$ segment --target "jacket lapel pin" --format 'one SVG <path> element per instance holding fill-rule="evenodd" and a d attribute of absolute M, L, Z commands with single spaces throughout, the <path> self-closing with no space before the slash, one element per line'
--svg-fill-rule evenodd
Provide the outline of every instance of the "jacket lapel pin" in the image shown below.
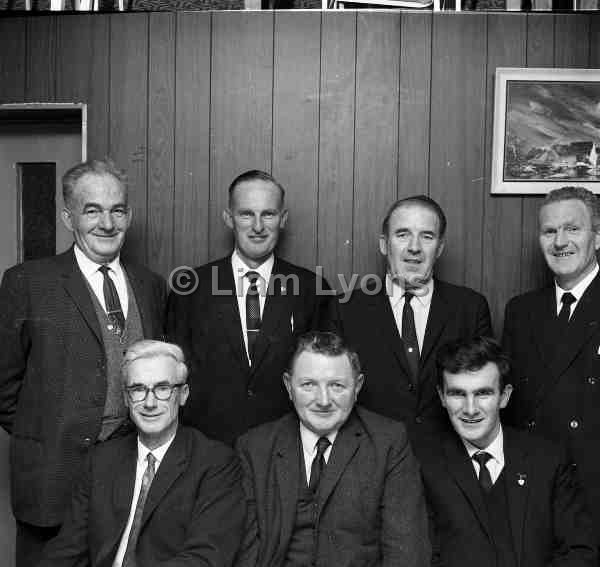
<path fill-rule="evenodd" d="M 524 473 L 517 473 L 517 484 L 522 487 L 526 484 L 527 475 Z"/>
<path fill-rule="evenodd" d="M 293 334 L 294 330 L 294 319 L 293 312 L 290 317 L 290 323 L 291 331 Z"/>

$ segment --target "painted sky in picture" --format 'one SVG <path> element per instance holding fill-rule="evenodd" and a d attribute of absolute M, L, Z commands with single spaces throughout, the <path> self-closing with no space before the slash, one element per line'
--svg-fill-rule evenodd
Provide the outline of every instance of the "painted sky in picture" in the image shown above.
<path fill-rule="evenodd" d="M 507 105 L 504 180 L 527 180 L 567 179 L 600 180 L 599 169 L 600 163 L 600 82 L 531 82 L 509 81 L 507 87 Z"/>

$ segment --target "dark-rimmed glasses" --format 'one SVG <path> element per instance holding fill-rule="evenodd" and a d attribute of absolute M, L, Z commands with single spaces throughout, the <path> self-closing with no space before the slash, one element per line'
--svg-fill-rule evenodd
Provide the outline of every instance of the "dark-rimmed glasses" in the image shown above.
<path fill-rule="evenodd" d="M 156 399 L 160 401 L 165 401 L 169 400 L 173 392 L 173 390 L 186 384 L 186 382 L 175 384 L 165 383 L 161 383 L 154 385 L 151 389 L 143 385 L 138 385 L 130 386 L 125 388 L 129 398 L 132 403 L 139 403 L 145 401 L 150 391 L 151 391 Z"/>

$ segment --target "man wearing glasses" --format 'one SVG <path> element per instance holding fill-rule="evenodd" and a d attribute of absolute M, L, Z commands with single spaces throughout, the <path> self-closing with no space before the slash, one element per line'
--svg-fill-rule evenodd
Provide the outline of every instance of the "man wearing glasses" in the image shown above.
<path fill-rule="evenodd" d="M 132 217 L 124 174 L 110 161 L 90 161 L 75 166 L 66 172 L 62 179 L 64 207 L 60 218 L 76 240 L 72 249 L 55 256 L 27 261 L 6 271 L 0 290 L 0 424 L 10 434 L 11 502 L 17 524 L 16 567 L 28 567 L 36 564 L 44 543 L 58 533 L 76 470 L 80 468 L 88 448 L 93 444 L 122 434 L 127 417 L 120 386 L 119 370 L 124 350 L 139 339 L 161 337 L 165 300 L 165 282 L 145 267 L 121 260 L 120 254 Z"/>
<path fill-rule="evenodd" d="M 125 567 L 165 565 L 190 566 L 207 565 L 222 567 L 230 565 L 241 539 L 245 515 L 239 463 L 232 450 L 219 442 L 210 440 L 197 430 L 178 425 L 180 407 L 184 406 L 189 395 L 188 372 L 181 349 L 175 344 L 147 340 L 136 343 L 127 350 L 122 365 L 124 400 L 138 433 L 96 445 L 90 452 L 82 474 L 75 486 L 64 524 L 58 536 L 47 545 L 40 567 L 74 567 L 79 565 Z"/>

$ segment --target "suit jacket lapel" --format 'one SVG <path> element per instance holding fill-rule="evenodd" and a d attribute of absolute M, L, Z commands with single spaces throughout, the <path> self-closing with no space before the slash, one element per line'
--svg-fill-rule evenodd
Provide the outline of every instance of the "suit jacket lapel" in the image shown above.
<path fill-rule="evenodd" d="M 150 314 L 151 310 L 148 303 L 153 296 L 152 290 L 148 288 L 147 282 L 140 276 L 137 270 L 126 262 L 122 260 L 122 266 L 126 274 L 134 294 L 135 301 L 140 315 L 144 337 L 150 338 L 156 336 L 156 331 L 153 325 L 153 321 Z"/>
<path fill-rule="evenodd" d="M 292 312 L 293 300 L 293 289 L 288 289 L 284 282 L 282 286 L 282 277 L 289 275 L 282 272 L 281 262 L 276 258 L 268 285 L 261 326 L 261 330 L 256 340 L 252 368 L 253 374 L 259 366 L 267 351 L 271 344 L 272 338 L 277 336 L 279 327 L 285 324 L 290 325 L 290 320 Z"/>
<path fill-rule="evenodd" d="M 300 452 L 299 425 L 295 414 L 291 415 L 283 427 L 281 433 L 274 446 L 274 456 L 275 460 L 274 471 L 274 477 L 271 487 L 275 500 L 272 504 L 272 512 L 275 516 L 274 521 L 269 523 L 273 526 L 280 526 L 280 535 L 270 534 L 267 540 L 273 542 L 273 547 L 266 553 L 266 557 L 272 558 L 268 561 L 268 565 L 278 565 L 283 562 L 292 533 L 295 521 L 297 500 L 300 482 L 304 481 L 300 469 Z"/>
<path fill-rule="evenodd" d="M 179 429 L 171 445 L 168 449 L 151 485 L 143 511 L 140 532 L 143 530 L 144 526 L 155 509 L 175 481 L 185 470 L 189 457 L 189 450 L 188 441 L 189 437 L 184 430 Z"/>
<path fill-rule="evenodd" d="M 489 523 L 489 518 L 479 483 L 473 466 L 469 457 L 466 449 L 458 436 L 454 434 L 446 439 L 443 446 L 447 461 L 448 471 L 468 500 L 488 537 L 491 537 Z"/>
<path fill-rule="evenodd" d="M 527 481 L 527 464 L 525 448 L 519 442 L 514 432 L 508 428 L 504 428 L 504 446 L 505 464 L 504 473 L 509 515 L 514 547 L 517 559 L 517 567 L 520 566 L 522 554 L 524 523 L 529 494 L 529 485 Z"/>
<path fill-rule="evenodd" d="M 320 483 L 319 492 L 319 505 L 318 514 L 320 515 L 327 502 L 344 471 L 360 446 L 361 439 L 364 434 L 364 430 L 360 421 L 353 412 L 346 423 L 340 430 L 334 442 L 327 465 Z"/>
<path fill-rule="evenodd" d="M 451 307 L 443 295 L 443 282 L 435 281 L 423 344 L 420 360 L 420 365 L 422 369 L 432 353 L 434 346 L 438 344 L 439 338 L 451 313 Z"/>
<path fill-rule="evenodd" d="M 545 288 L 535 302 L 531 305 L 531 320 L 535 322 L 535 329 L 533 333 L 533 340 L 535 344 L 539 355 L 539 359 L 546 365 L 549 373 L 553 376 L 558 377 L 553 361 L 556 354 L 557 341 L 556 330 L 556 308 L 555 289 L 553 285 Z"/>

